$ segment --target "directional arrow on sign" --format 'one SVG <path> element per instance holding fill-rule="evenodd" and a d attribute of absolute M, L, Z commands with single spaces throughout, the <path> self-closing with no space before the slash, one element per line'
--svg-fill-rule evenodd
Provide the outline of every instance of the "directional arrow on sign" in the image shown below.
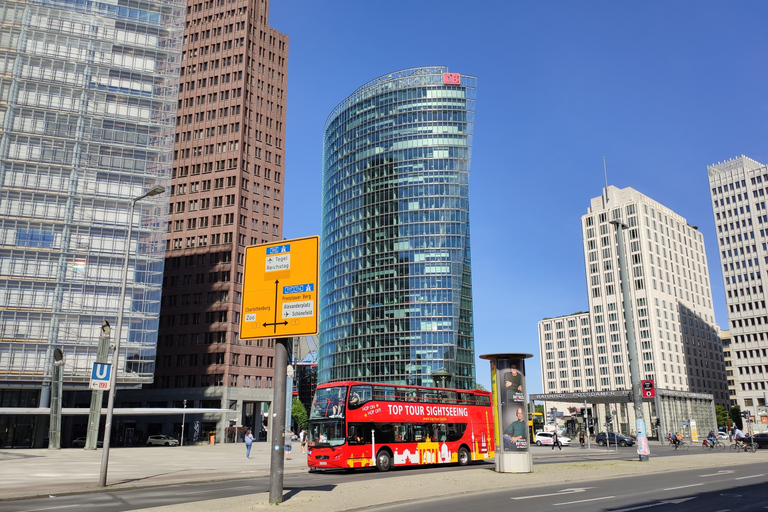
<path fill-rule="evenodd" d="M 537 498 L 544 497 L 555 496 L 559 496 L 569 494 L 582 493 L 589 489 L 593 489 L 593 487 L 583 487 L 585 488 L 580 488 L 564 489 L 554 493 L 527 496 L 517 497 L 510 498 L 513 500 L 520 500 Z"/>

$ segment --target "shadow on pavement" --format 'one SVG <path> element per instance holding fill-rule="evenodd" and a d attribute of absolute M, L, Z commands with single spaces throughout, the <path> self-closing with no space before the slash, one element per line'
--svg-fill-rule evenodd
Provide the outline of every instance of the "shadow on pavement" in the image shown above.
<path fill-rule="evenodd" d="M 286 501 L 297 495 L 303 491 L 320 491 L 329 492 L 333 491 L 336 487 L 336 485 L 323 485 L 319 486 L 307 487 L 286 488 L 290 491 L 283 495 L 283 501 Z M 284 486 L 284 490 L 286 489 Z"/>

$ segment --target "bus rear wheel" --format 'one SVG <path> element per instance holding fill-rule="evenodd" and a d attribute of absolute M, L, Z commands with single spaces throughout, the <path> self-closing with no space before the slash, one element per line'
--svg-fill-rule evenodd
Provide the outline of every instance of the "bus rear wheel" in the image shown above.
<path fill-rule="evenodd" d="M 377 469 L 381 472 L 385 472 L 390 470 L 392 465 L 391 462 L 391 454 L 386 450 L 384 449 L 379 451 L 377 457 L 376 461 L 376 465 Z"/>
<path fill-rule="evenodd" d="M 463 446 L 459 448 L 458 455 L 458 464 L 461 466 L 465 466 L 469 464 L 470 460 L 470 453 L 466 447 Z"/>

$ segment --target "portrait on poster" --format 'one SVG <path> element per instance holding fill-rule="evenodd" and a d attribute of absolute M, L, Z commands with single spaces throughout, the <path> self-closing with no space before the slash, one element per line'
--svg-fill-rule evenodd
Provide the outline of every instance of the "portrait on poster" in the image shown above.
<path fill-rule="evenodd" d="M 500 398 L 503 447 L 505 451 L 519 451 L 528 449 L 528 434 L 525 387 L 524 364 L 523 359 L 501 359 L 497 361 L 496 374 L 496 380 Z"/>

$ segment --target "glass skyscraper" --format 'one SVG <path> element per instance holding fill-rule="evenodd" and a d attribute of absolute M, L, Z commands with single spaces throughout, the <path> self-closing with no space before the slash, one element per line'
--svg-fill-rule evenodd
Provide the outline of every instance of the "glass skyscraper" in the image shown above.
<path fill-rule="evenodd" d="M 170 178 L 183 29 L 186 1 L 174 0 L 87 2 L 68 0 L 1 1 L 0 6 L 0 378 L 0 403 L 34 406 L 41 386 L 49 376 L 52 348 L 61 347 L 65 356 L 64 385 L 84 386 L 90 378 L 103 319 L 114 327 L 120 307 L 125 317 L 117 382 L 138 384 L 152 381 L 160 304 L 168 200 L 163 196 L 138 201 L 133 219 L 127 218 L 132 200 L 156 185 L 166 186 Z M 133 221 L 126 301 L 119 304 L 123 260 L 129 222 Z M 1 443 L 25 444 L 25 434 Z"/>
<path fill-rule="evenodd" d="M 475 386 L 468 190 L 476 88 L 476 77 L 449 72 L 445 66 L 413 68 L 388 74 L 363 85 L 335 108 L 326 121 L 324 136 L 318 383 L 352 380 L 434 386 L 433 374 L 441 370 L 452 374 L 447 386 L 466 390 Z"/>

